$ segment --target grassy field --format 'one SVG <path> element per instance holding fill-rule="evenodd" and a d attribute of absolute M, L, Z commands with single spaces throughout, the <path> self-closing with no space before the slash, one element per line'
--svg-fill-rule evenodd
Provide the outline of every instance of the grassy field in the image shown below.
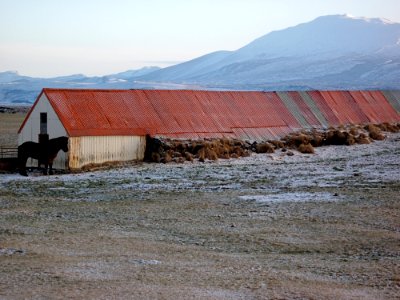
<path fill-rule="evenodd" d="M 320 147 L 313 156 L 296 153 L 289 157 L 282 152 L 255 155 L 237 160 L 220 160 L 216 162 L 173 164 L 137 164 L 111 170 L 52 176 L 43 176 L 32 172 L 28 178 L 13 174 L 0 175 L 0 299 L 63 299 L 67 298 L 124 299 L 128 298 L 143 299 L 397 299 L 400 292 L 400 168 L 400 134 L 390 134 L 386 140 L 367 145 Z"/>
<path fill-rule="evenodd" d="M 18 145 L 18 136 L 17 132 L 24 119 L 26 115 L 25 111 L 21 112 L 11 113 L 0 113 L 0 146 L 15 147 Z"/>

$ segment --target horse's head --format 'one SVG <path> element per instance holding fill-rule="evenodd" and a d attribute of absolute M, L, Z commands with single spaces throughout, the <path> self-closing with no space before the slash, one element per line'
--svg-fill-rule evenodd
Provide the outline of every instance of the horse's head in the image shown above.
<path fill-rule="evenodd" d="M 64 137 L 60 137 L 61 143 L 61 150 L 65 151 L 63 152 L 68 152 L 68 137 L 62 136 Z"/>

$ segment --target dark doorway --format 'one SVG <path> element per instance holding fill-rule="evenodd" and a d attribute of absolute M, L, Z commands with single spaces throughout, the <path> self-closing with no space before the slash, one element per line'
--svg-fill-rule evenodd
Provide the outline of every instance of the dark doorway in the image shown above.
<path fill-rule="evenodd" d="M 40 113 L 40 134 L 47 134 L 47 113 Z"/>

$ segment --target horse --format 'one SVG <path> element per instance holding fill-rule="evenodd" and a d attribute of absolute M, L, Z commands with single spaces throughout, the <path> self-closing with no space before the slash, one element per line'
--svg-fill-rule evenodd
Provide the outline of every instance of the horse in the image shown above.
<path fill-rule="evenodd" d="M 47 175 L 47 170 L 49 167 L 49 174 L 52 175 L 53 173 L 52 167 L 54 159 L 55 159 L 59 151 L 62 150 L 65 152 L 68 152 L 68 137 L 63 136 L 57 138 L 51 139 L 47 142 L 43 144 L 30 141 L 24 143 L 19 146 L 18 149 L 19 173 L 24 176 L 28 176 L 26 169 L 26 162 L 29 157 L 38 160 L 39 166 L 44 163 L 45 167 L 43 171 L 44 175 Z"/>

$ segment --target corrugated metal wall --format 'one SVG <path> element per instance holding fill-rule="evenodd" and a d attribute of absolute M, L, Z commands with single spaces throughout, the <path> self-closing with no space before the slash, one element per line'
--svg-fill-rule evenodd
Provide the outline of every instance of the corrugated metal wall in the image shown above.
<path fill-rule="evenodd" d="M 87 136 L 83 137 L 70 137 L 69 142 L 69 151 L 68 155 L 69 167 L 71 169 L 79 169 L 88 164 L 101 164 L 107 162 L 120 161 L 143 160 L 145 148 L 145 137 L 135 136 Z"/>

